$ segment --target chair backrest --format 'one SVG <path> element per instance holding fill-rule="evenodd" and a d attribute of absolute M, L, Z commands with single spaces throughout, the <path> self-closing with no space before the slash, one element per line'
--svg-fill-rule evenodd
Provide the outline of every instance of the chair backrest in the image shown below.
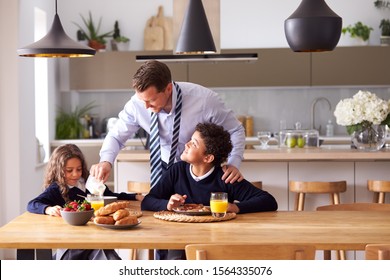
<path fill-rule="evenodd" d="M 250 182 L 251 184 L 260 189 L 262 189 L 262 181 L 254 181 Z"/>
<path fill-rule="evenodd" d="M 346 181 L 323 182 L 315 181 L 289 181 L 289 189 L 291 192 L 300 193 L 338 193 L 345 192 L 347 186 Z"/>
<path fill-rule="evenodd" d="M 390 192 L 390 181 L 376 180 L 368 180 L 367 182 L 367 186 L 369 191 L 378 192 Z"/>
<path fill-rule="evenodd" d="M 317 207 L 317 211 L 390 211 L 390 204 L 367 203 L 366 203 L 346 203 L 342 204 L 338 204 L 321 206 Z"/>
<path fill-rule="evenodd" d="M 127 188 L 128 192 L 131 192 L 139 194 L 145 194 L 149 193 L 150 189 L 150 182 L 142 182 L 128 181 L 127 184 Z"/>
<path fill-rule="evenodd" d="M 390 260 L 390 244 L 367 244 L 365 248 L 365 256 L 366 260 Z"/>
<path fill-rule="evenodd" d="M 190 244 L 185 247 L 186 255 L 187 260 L 313 260 L 315 257 L 315 246 L 309 245 L 281 244 L 225 244 Z"/>

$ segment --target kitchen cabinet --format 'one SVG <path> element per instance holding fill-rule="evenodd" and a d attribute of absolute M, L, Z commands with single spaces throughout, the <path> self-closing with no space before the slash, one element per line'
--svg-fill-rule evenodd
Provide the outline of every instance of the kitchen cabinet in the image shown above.
<path fill-rule="evenodd" d="M 135 55 L 148 55 L 152 52 L 126 52 L 113 51 L 109 52 L 98 52 L 94 57 L 82 59 L 71 59 L 69 63 L 70 90 L 119 90 L 131 88 L 132 77 L 142 63 L 135 60 Z M 177 80 L 181 80 L 185 81 L 188 79 L 187 74 L 187 63 L 167 63 L 172 73 L 172 76 Z M 165 54 L 171 54 L 171 52 L 166 52 Z"/>
<path fill-rule="evenodd" d="M 213 62 L 189 63 L 188 77 L 190 82 L 201 84 L 207 87 L 233 87 L 286 86 L 306 86 L 310 84 L 310 53 L 297 53 L 285 48 L 276 48 L 274 49 L 256 49 L 234 50 L 226 50 L 221 53 L 257 53 L 259 60 L 250 62 L 222 61 L 217 63 Z"/>
<path fill-rule="evenodd" d="M 361 46 L 359 47 L 336 47 L 335 51 L 327 52 L 312 53 L 312 69 L 311 86 L 317 86 L 352 85 L 390 85 L 389 67 L 390 63 L 390 46 Z"/>
<path fill-rule="evenodd" d="M 222 50 L 221 53 L 258 53 L 258 61 L 245 61 L 191 62 L 187 61 L 179 62 L 166 62 L 172 72 L 173 79 L 177 81 L 187 81 L 197 83 L 209 87 L 255 87 L 324 86 L 389 85 L 388 65 L 390 65 L 390 46 L 361 46 L 357 47 L 337 47 L 333 52 L 301 53 L 294 52 L 287 48 L 245 49 Z M 126 52 L 98 52 L 95 57 L 83 59 L 71 59 L 69 63 L 70 90 L 114 90 L 129 89 L 131 85 L 131 78 L 142 62 L 135 62 L 135 55 L 171 55 L 171 52 L 141 51 L 132 51 Z"/>

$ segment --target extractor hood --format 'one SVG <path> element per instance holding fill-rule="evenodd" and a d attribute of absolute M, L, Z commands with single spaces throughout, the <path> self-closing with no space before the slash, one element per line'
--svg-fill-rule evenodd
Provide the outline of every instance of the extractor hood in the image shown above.
<path fill-rule="evenodd" d="M 164 62 L 207 62 L 230 61 L 255 61 L 259 58 L 257 53 L 233 53 L 229 54 L 228 53 L 224 54 L 202 54 L 180 55 L 136 55 L 136 62 L 143 62 L 149 60 L 158 60 Z"/>

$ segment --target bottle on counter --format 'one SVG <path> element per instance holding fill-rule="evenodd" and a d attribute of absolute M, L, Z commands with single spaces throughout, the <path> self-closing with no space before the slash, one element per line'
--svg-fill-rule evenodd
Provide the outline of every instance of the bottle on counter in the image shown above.
<path fill-rule="evenodd" d="M 333 137 L 334 135 L 334 127 L 331 120 L 329 118 L 328 123 L 326 126 L 326 136 L 329 137 Z"/>
<path fill-rule="evenodd" d="M 245 122 L 245 127 L 246 135 L 247 137 L 251 137 L 254 136 L 253 129 L 253 117 L 249 115 L 247 117 L 246 115 Z"/>

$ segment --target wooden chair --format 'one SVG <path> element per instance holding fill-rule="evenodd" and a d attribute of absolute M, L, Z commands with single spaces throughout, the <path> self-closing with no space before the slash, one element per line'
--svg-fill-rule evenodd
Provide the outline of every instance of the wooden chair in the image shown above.
<path fill-rule="evenodd" d="M 344 204 L 328 205 L 317 207 L 317 211 L 390 211 L 390 204 L 367 203 L 366 203 L 348 203 Z M 324 259 L 331 259 L 330 255 L 330 251 L 324 251 Z M 344 251 L 340 251 L 340 256 L 339 256 L 342 260 L 346 259 Z"/>
<path fill-rule="evenodd" d="M 132 193 L 136 193 L 138 195 L 144 195 L 150 192 L 150 182 L 142 182 L 132 181 L 128 181 L 127 184 L 127 191 Z M 130 249 L 130 259 L 132 260 L 136 260 L 137 258 L 137 249 Z M 154 257 L 154 250 L 150 249 L 148 251 L 148 259 L 153 261 Z"/>
<path fill-rule="evenodd" d="M 390 244 L 367 244 L 365 248 L 365 256 L 366 260 L 390 260 Z"/>
<path fill-rule="evenodd" d="M 326 193 L 330 194 L 332 204 L 340 204 L 340 193 L 345 192 L 347 187 L 346 181 L 325 182 L 307 181 L 289 181 L 289 191 L 296 193 L 295 203 L 294 210 L 297 211 L 304 211 L 305 197 L 306 193 L 317 194 L 322 194 Z"/>
<path fill-rule="evenodd" d="M 150 189 L 150 182 L 144 182 L 128 181 L 127 184 L 127 188 L 128 192 L 132 192 L 138 194 L 145 194 L 149 193 Z"/>
<path fill-rule="evenodd" d="M 367 184 L 368 190 L 374 192 L 374 197 L 373 202 L 380 203 L 385 203 L 385 195 L 386 193 L 390 193 L 390 181 L 378 180 L 368 180 Z"/>
<path fill-rule="evenodd" d="M 190 244 L 185 247 L 186 255 L 187 260 L 313 260 L 315 257 L 315 246 L 309 245 L 296 245 L 274 244 L 218 244 Z"/>
<path fill-rule="evenodd" d="M 262 181 L 254 181 L 250 182 L 251 184 L 260 189 L 262 189 Z"/>

